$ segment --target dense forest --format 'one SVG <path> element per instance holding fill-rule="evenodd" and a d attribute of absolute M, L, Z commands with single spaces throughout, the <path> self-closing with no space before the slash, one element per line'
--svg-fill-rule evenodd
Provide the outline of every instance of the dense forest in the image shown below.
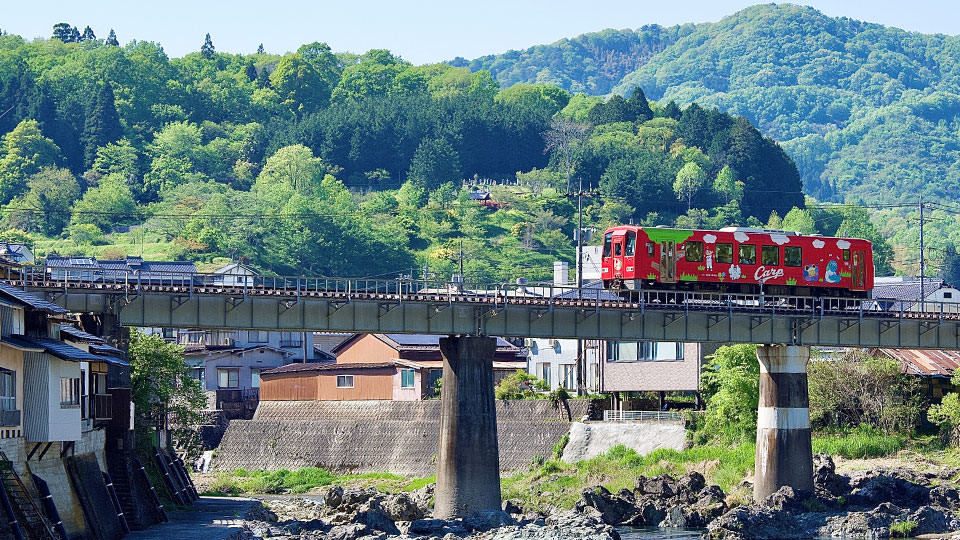
<path fill-rule="evenodd" d="M 781 216 L 803 222 L 797 228 L 833 233 L 857 218 L 849 208 L 805 210 L 800 177 L 792 160 L 773 140 L 764 137 L 748 120 L 700 106 L 650 103 L 641 90 L 605 101 L 544 83 L 501 86 L 489 72 L 442 64 L 414 66 L 385 50 L 337 54 L 318 41 L 281 56 L 260 51 L 247 55 L 218 53 L 209 34 L 197 52 L 170 59 L 159 44 L 134 40 L 122 47 L 112 29 L 106 41 L 63 23 L 50 38 L 27 41 L 15 35 L 0 35 L 0 135 L 0 199 L 7 239 L 28 238 L 41 252 L 82 253 L 110 257 L 133 255 L 191 259 L 212 264 L 225 259 L 244 259 L 269 272 L 344 275 L 450 274 L 463 258 L 466 272 L 477 278 L 548 277 L 553 259 L 572 259 L 574 201 L 564 195 L 579 185 L 600 191 L 585 207 L 586 227 L 599 228 L 621 222 L 716 227 L 732 224 L 779 225 Z M 818 225 L 808 212 L 833 212 Z"/>

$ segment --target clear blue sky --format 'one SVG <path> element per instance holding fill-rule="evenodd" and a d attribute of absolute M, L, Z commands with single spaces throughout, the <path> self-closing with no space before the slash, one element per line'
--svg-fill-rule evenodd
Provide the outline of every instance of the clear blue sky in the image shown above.
<path fill-rule="evenodd" d="M 713 22 L 757 2 L 730 0 L 609 0 L 598 2 L 562 0 L 475 0 L 339 1 L 319 0 L 255 1 L 169 0 L 148 2 L 110 0 L 34 2 L 19 0 L 4 0 L 0 28 L 27 38 L 50 37 L 52 25 L 63 20 L 81 29 L 89 24 L 101 39 L 114 27 L 122 44 L 134 39 L 160 42 L 171 57 L 198 50 L 206 32 L 211 33 L 217 51 L 252 54 L 261 41 L 269 53 L 292 51 L 305 42 L 326 41 L 334 51 L 362 52 L 372 48 L 386 48 L 417 64 L 440 61 L 459 56 L 469 58 L 527 47 L 606 28 L 635 28 L 652 23 L 670 25 L 687 22 Z M 960 4 L 955 0 L 800 0 L 792 3 L 812 5 L 830 16 L 843 16 L 928 33 L 960 34 Z"/>

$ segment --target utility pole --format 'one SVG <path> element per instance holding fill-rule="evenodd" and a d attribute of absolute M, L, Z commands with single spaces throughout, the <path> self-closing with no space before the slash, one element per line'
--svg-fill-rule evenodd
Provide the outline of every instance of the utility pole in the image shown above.
<path fill-rule="evenodd" d="M 578 299 L 582 299 L 583 277 L 583 236 L 584 232 L 583 223 L 583 198 L 598 196 L 597 192 L 583 191 L 582 179 L 580 179 L 577 193 L 567 193 L 566 198 L 577 196 L 577 203 L 578 219 L 576 235 L 577 261 L 576 273 L 577 293 Z M 583 345 L 583 340 L 577 337 L 576 370 L 576 378 L 578 395 L 586 395 L 585 373 L 586 369 L 585 353 Z"/>
<path fill-rule="evenodd" d="M 921 311 L 923 311 L 923 305 L 922 303 L 925 298 L 925 282 L 924 278 L 925 272 L 924 249 L 924 205 L 921 192 L 919 196 L 919 207 L 920 245 L 920 291 Z"/>

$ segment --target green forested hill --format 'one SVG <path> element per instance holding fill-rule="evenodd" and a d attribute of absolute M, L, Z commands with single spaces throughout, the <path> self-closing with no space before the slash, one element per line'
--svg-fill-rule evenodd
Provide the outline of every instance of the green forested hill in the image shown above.
<path fill-rule="evenodd" d="M 512 50 L 502 54 L 485 56 L 469 61 L 459 57 L 448 63 L 458 67 L 468 67 L 473 71 L 485 70 L 490 72 L 503 87 L 522 82 L 533 83 L 549 83 L 572 92 L 599 95 L 607 94 L 626 75 L 634 71 L 655 55 L 695 29 L 694 24 L 666 28 L 658 25 L 648 25 L 635 30 L 626 29 L 618 30 L 608 29 L 598 32 L 584 34 L 570 39 L 563 39 L 548 45 L 538 45 L 520 51 Z"/>
<path fill-rule="evenodd" d="M 639 85 L 649 98 L 683 105 L 694 102 L 748 118 L 766 135 L 780 141 L 799 167 L 806 193 L 820 200 L 880 202 L 915 200 L 919 191 L 932 198 L 960 198 L 960 116 L 960 37 L 922 34 L 855 20 L 827 16 L 812 8 L 785 4 L 765 4 L 748 8 L 714 23 L 668 29 L 673 40 L 614 85 L 612 92 L 626 96 Z M 502 84 L 535 80 L 542 69 L 554 73 L 551 63 L 564 43 L 475 60 L 467 64 L 473 69 L 495 66 Z M 604 88 L 586 86 L 575 90 L 603 95 Z"/>

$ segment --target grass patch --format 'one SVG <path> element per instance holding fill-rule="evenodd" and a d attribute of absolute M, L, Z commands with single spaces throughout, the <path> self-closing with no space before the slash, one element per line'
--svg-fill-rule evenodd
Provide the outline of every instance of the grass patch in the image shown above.
<path fill-rule="evenodd" d="M 892 537 L 898 537 L 903 538 L 912 536 L 913 532 L 917 529 L 918 525 L 916 521 L 909 520 L 895 523 L 890 526 L 890 532 Z"/>
<path fill-rule="evenodd" d="M 903 437 L 895 435 L 890 435 L 858 429 L 851 433 L 836 435 L 824 435 L 813 437 L 813 453 L 825 453 L 850 459 L 881 457 L 895 453 L 905 448 L 908 441 Z"/>
<path fill-rule="evenodd" d="M 271 494 L 286 493 L 301 494 L 316 488 L 338 483 L 344 486 L 374 487 L 383 492 L 413 491 L 436 481 L 435 477 L 417 478 L 411 479 L 403 476 L 387 473 L 371 473 L 351 475 L 336 475 L 325 469 L 313 467 L 306 467 L 292 471 L 284 469 L 274 471 L 237 469 L 230 473 L 218 473 L 208 487 L 204 495 L 235 496 L 243 494 Z"/>

